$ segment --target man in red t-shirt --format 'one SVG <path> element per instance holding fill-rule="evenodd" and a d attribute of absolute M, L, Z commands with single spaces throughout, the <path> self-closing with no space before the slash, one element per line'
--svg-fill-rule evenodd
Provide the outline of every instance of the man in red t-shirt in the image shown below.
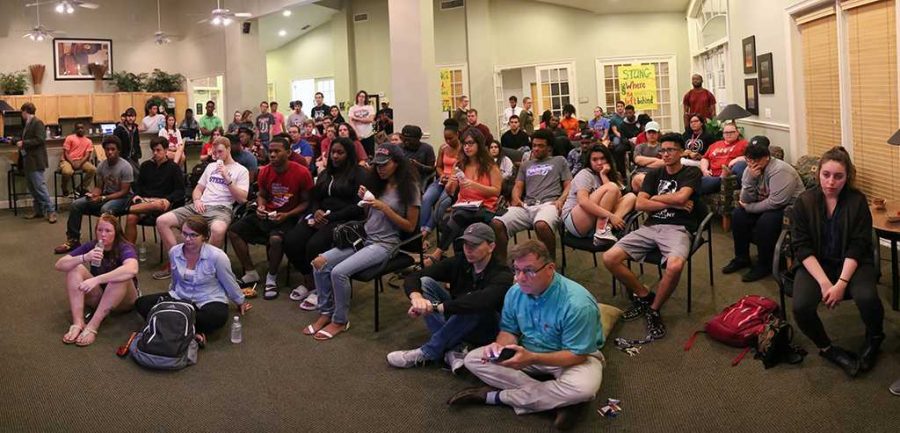
<path fill-rule="evenodd" d="M 259 191 L 256 199 L 257 209 L 231 225 L 228 234 L 234 247 L 235 253 L 245 272 L 241 280 L 241 284 L 250 284 L 259 281 L 259 276 L 250 257 L 247 243 L 267 244 L 268 269 L 265 286 L 264 298 L 268 300 L 278 297 L 277 275 L 283 254 L 282 244 L 284 233 L 294 227 L 302 214 L 308 207 L 311 191 L 314 186 L 311 174 L 307 168 L 288 159 L 291 151 L 286 139 L 280 136 L 274 138 L 269 145 L 269 153 L 270 163 L 261 168 L 257 177 Z"/>
<path fill-rule="evenodd" d="M 724 167 L 728 167 L 737 176 L 739 182 L 746 164 L 744 156 L 747 145 L 747 141 L 741 138 L 735 123 L 728 123 L 723 128 L 723 139 L 712 144 L 707 150 L 700 162 L 700 167 L 704 176 L 701 182 L 701 194 L 711 193 L 719 190 L 721 183 L 721 177 Z"/>
<path fill-rule="evenodd" d="M 692 75 L 692 84 L 693 88 L 686 93 L 683 98 L 684 114 L 684 121 L 686 128 L 689 122 L 689 118 L 691 114 L 700 114 L 705 119 L 712 119 L 716 114 L 716 100 L 714 95 L 709 91 L 702 87 L 703 81 L 702 75 L 697 74 Z"/>

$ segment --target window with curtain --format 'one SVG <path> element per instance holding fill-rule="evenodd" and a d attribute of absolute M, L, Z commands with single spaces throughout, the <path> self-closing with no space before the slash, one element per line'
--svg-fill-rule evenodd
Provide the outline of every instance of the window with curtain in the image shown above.
<path fill-rule="evenodd" d="M 832 7 L 824 13 L 816 13 L 815 16 L 798 19 L 798 27 L 801 35 L 803 56 L 803 75 L 805 79 L 806 144 L 807 154 L 820 155 L 832 147 L 841 144 L 841 116 L 837 24 L 837 20 Z"/>
<path fill-rule="evenodd" d="M 858 174 L 858 185 L 870 197 L 900 199 L 900 186 L 896 183 L 900 172 L 900 154 L 897 147 L 889 145 L 885 142 L 898 128 L 896 20 L 895 0 L 873 2 L 856 0 L 842 3 L 842 8 L 846 11 L 848 36 L 853 152 L 853 158 Z"/>

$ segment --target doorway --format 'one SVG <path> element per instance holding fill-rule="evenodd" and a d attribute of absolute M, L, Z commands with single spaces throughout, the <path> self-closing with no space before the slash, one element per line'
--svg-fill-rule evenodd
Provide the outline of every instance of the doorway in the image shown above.
<path fill-rule="evenodd" d="M 495 93 L 497 108 L 497 130 L 502 132 L 508 128 L 504 121 L 504 111 L 508 106 L 508 98 L 515 95 L 518 99 L 520 107 L 525 96 L 531 97 L 533 104 L 532 110 L 534 114 L 535 129 L 539 128 L 540 116 L 544 111 L 549 110 L 555 115 L 561 116 L 563 106 L 577 100 L 574 62 L 566 63 L 531 65 L 498 68 L 495 72 Z"/>

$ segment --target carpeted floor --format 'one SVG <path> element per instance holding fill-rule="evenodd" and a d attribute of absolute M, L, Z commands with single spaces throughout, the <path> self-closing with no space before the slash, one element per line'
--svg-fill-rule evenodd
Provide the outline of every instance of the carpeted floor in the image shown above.
<path fill-rule="evenodd" d="M 444 401 L 455 392 L 478 382 L 470 376 L 455 377 L 436 365 L 410 370 L 394 370 L 385 363 L 386 352 L 419 346 L 427 336 L 424 324 L 406 317 L 407 302 L 399 290 L 388 288 L 382 296 L 381 332 L 372 332 L 372 285 L 357 285 L 351 313 L 353 329 L 331 342 L 318 342 L 299 333 L 316 315 L 300 311 L 284 290 L 276 301 L 253 300 L 254 308 L 244 319 L 244 343 L 233 346 L 224 332 L 212 335 L 196 366 L 174 373 L 147 371 L 113 353 L 142 322 L 136 312 L 110 317 L 102 325 L 96 343 L 84 349 L 59 342 L 70 322 L 62 275 L 54 271 L 52 247 L 64 240 L 66 212 L 58 225 L 25 221 L 5 211 L 1 213 L 2 302 L 0 306 L 0 432 L 212 431 L 371 432 L 410 431 L 509 432 L 551 431 L 551 415 L 516 416 L 509 408 L 483 407 L 449 410 Z M 700 337 L 691 352 L 681 350 L 685 341 L 708 318 L 744 294 L 756 293 L 778 298 L 774 280 L 743 285 L 737 276 L 723 276 L 718 269 L 731 258 L 731 236 L 715 229 L 715 288 L 710 287 L 704 251 L 695 265 L 693 313 L 686 314 L 684 282 L 663 311 L 669 336 L 644 348 L 638 356 L 630 358 L 610 345 L 604 351 L 608 360 L 598 401 L 621 398 L 624 411 L 615 419 L 604 419 L 589 410 L 575 431 L 768 432 L 900 432 L 900 397 L 890 396 L 886 387 L 900 376 L 899 332 L 900 314 L 889 309 L 888 273 L 879 288 L 887 310 L 885 352 L 875 370 L 852 381 L 813 353 L 800 366 L 780 366 L 767 371 L 751 357 L 735 368 L 729 363 L 739 351 Z M 624 307 L 628 300 L 621 294 L 612 298 L 608 272 L 593 268 L 589 255 L 575 252 L 569 275 L 587 286 L 601 301 Z M 863 329 L 851 301 L 824 315 L 828 330 L 838 343 L 855 349 L 861 344 Z M 150 245 L 150 260 L 141 268 L 140 279 L 144 293 L 164 291 L 168 283 L 149 278 L 157 265 L 155 245 Z M 612 336 L 642 336 L 643 322 L 619 324 Z M 815 347 L 798 332 L 795 340 L 812 352 Z M 656 270 L 649 268 L 644 283 L 655 284 Z M 262 262 L 262 248 L 256 247 L 253 255 Z"/>

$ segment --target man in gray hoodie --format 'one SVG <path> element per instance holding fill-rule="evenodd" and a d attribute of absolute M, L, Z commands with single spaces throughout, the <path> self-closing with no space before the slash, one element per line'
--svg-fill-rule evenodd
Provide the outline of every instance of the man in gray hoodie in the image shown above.
<path fill-rule="evenodd" d="M 782 227 L 784 211 L 804 189 L 802 181 L 796 170 L 788 163 L 770 156 L 768 139 L 764 135 L 752 138 L 744 154 L 748 165 L 743 175 L 739 202 L 735 206 L 732 217 L 732 229 L 735 257 L 723 269 L 723 273 L 732 273 L 749 266 L 751 271 L 742 276 L 742 282 L 750 282 L 760 280 L 770 274 L 775 246 Z M 757 243 L 758 261 L 753 265 L 750 258 L 750 241 Z"/>

